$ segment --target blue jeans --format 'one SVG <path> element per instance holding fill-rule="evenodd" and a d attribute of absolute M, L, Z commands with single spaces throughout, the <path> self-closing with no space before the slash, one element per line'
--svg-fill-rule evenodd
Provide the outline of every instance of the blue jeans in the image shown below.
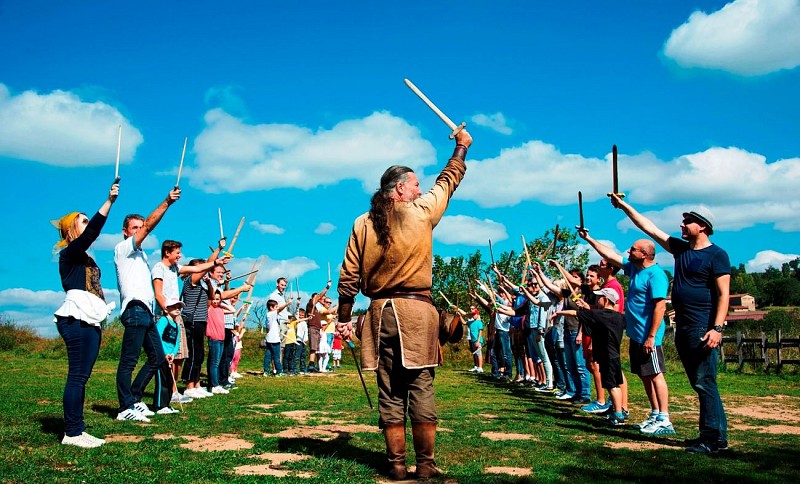
<path fill-rule="evenodd" d="M 220 385 L 219 374 L 219 365 L 221 360 L 223 349 L 224 341 L 208 338 L 208 348 L 207 371 L 209 381 L 208 385 L 209 389 Z"/>
<path fill-rule="evenodd" d="M 66 345 L 68 360 L 68 372 L 63 395 L 63 407 L 65 431 L 65 435 L 71 437 L 80 435 L 85 431 L 84 414 L 85 388 L 98 355 L 102 333 L 100 328 L 72 318 L 57 317 L 57 328 Z"/>
<path fill-rule="evenodd" d="M 576 338 L 579 330 L 565 330 L 564 342 L 565 346 L 565 357 L 568 372 L 572 379 L 575 386 L 575 396 L 583 398 L 590 398 L 590 387 L 589 374 L 586 368 L 583 352 L 581 345 L 576 344 Z"/>
<path fill-rule="evenodd" d="M 305 343 L 298 343 L 296 351 L 296 359 L 299 363 L 299 371 L 304 374 L 307 370 L 306 363 L 307 354 L 306 356 L 306 347 Z"/>
<path fill-rule="evenodd" d="M 500 367 L 504 367 L 505 371 L 504 375 L 510 377 L 513 371 L 510 335 L 508 331 L 503 331 L 498 329 L 495 334 L 494 347 L 495 358 L 499 360 L 497 365 Z"/>
<path fill-rule="evenodd" d="M 264 373 L 268 375 L 271 374 L 270 361 L 274 364 L 275 370 L 278 374 L 283 373 L 283 369 L 280 360 L 280 343 L 271 343 L 267 342 L 263 361 Z"/>
<path fill-rule="evenodd" d="M 706 441 L 716 442 L 727 441 L 727 420 L 719 392 L 716 379 L 717 375 L 718 352 L 716 348 L 711 350 L 704 348 L 704 342 L 700 340 L 708 330 L 700 327 L 680 327 L 675 334 L 675 345 L 692 388 L 698 394 L 700 406 L 699 429 L 701 438 Z"/>
<path fill-rule="evenodd" d="M 158 371 L 165 357 L 160 336 L 156 329 L 153 315 L 147 307 L 139 301 L 129 303 L 122 315 L 121 322 L 124 327 L 124 331 L 122 339 L 120 358 L 116 376 L 116 382 L 120 411 L 131 408 L 133 404 L 142 400 L 142 395 L 149 382 Z M 131 384 L 131 378 L 143 347 L 148 359 Z"/>
<path fill-rule="evenodd" d="M 230 369 L 235 349 L 235 346 L 233 340 L 233 329 L 225 329 L 225 341 L 224 339 L 222 354 L 219 366 L 219 379 L 223 385 L 229 384 L 230 373 Z"/>

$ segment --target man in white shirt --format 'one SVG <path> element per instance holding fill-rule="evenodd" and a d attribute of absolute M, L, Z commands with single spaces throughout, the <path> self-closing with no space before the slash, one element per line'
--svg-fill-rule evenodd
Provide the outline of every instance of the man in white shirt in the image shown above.
<path fill-rule="evenodd" d="M 125 239 L 114 248 L 114 259 L 121 302 L 121 321 L 124 327 L 120 357 L 116 378 L 119 407 L 118 420 L 150 421 L 147 417 L 153 414 L 141 400 L 143 391 L 165 358 L 160 337 L 155 327 L 154 313 L 156 301 L 146 254 L 141 248 L 144 240 L 160 221 L 169 207 L 180 198 L 181 190 L 175 187 L 146 219 L 140 215 L 130 214 L 125 217 L 122 230 Z M 131 384 L 131 377 L 143 347 L 147 355 L 147 361 Z"/>

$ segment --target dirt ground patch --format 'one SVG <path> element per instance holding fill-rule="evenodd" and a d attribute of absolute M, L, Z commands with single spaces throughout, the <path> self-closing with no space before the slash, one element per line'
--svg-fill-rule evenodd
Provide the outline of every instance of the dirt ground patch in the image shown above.
<path fill-rule="evenodd" d="M 777 395 L 775 396 L 749 399 L 741 404 L 738 402 L 732 402 L 725 405 L 727 412 L 734 415 L 761 420 L 768 420 L 795 424 L 800 423 L 800 398 L 786 396 L 784 395 Z"/>
<path fill-rule="evenodd" d="M 109 435 L 104 437 L 107 443 L 117 442 L 122 443 L 138 443 L 144 440 L 143 436 L 120 434 L 122 435 Z"/>
<path fill-rule="evenodd" d="M 275 434 L 264 434 L 264 437 L 297 438 L 309 438 L 318 440 L 327 441 L 346 437 L 353 433 L 375 433 L 380 431 L 376 426 L 368 425 L 351 424 L 347 425 L 339 424 L 330 424 L 332 425 L 308 426 L 300 426 L 287 429 Z"/>
<path fill-rule="evenodd" d="M 782 434 L 793 435 L 800 435 L 800 426 L 780 425 L 756 426 L 741 424 L 736 424 L 732 426 L 732 430 L 751 431 L 761 433 L 774 434 L 778 435 Z"/>
<path fill-rule="evenodd" d="M 220 435 L 208 437 L 188 436 L 183 436 L 188 442 L 181 444 L 181 447 L 198 452 L 208 452 L 234 450 L 251 449 L 255 444 L 244 440 L 233 434 L 220 434 Z"/>
<path fill-rule="evenodd" d="M 535 436 L 528 434 L 513 433 L 501 432 L 481 432 L 481 437 L 494 441 L 521 440 L 530 440 L 539 441 Z"/>
<path fill-rule="evenodd" d="M 491 474 L 505 474 L 515 476 L 530 476 L 532 473 L 531 469 L 526 468 L 495 466 L 485 468 L 485 472 Z"/>
<path fill-rule="evenodd" d="M 669 449 L 674 447 L 668 445 L 644 441 L 633 442 L 627 441 L 629 442 L 605 442 L 603 446 L 613 449 L 620 449 L 644 451 L 648 450 Z"/>
<path fill-rule="evenodd" d="M 327 412 L 303 410 L 296 410 L 290 411 L 281 412 L 282 415 L 293 420 L 302 425 L 308 424 L 309 419 L 329 420 L 333 423 L 340 424 L 345 424 L 349 423 L 348 421 L 332 419 L 334 417 L 343 415 L 343 412 Z"/>
<path fill-rule="evenodd" d="M 498 417 L 498 416 L 493 414 L 478 414 L 480 417 L 491 420 L 499 418 Z"/>
<path fill-rule="evenodd" d="M 251 456 L 251 458 L 269 461 L 269 463 L 239 466 L 233 469 L 236 475 L 253 475 L 283 477 L 310 478 L 317 474 L 311 472 L 287 469 L 283 464 L 287 462 L 294 462 L 309 459 L 308 455 L 285 453 L 264 453 Z"/>
<path fill-rule="evenodd" d="M 155 434 L 154 436 L 153 434 L 153 439 L 158 440 L 169 440 L 174 439 L 177 437 L 175 435 L 171 434 Z"/>

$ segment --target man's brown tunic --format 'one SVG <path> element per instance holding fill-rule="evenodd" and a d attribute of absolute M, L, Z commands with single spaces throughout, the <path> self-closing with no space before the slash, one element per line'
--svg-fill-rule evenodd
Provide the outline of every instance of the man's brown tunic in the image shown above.
<path fill-rule="evenodd" d="M 432 189 L 412 202 L 395 202 L 388 216 L 392 242 L 385 252 L 379 243 L 367 212 L 356 219 L 346 250 L 338 286 L 339 295 L 343 298 L 354 298 L 359 290 L 369 298 L 398 292 L 430 295 L 432 283 L 432 231 L 441 219 L 455 190 L 463 178 L 466 168 L 464 160 L 452 157 L 438 177 Z M 391 298 L 399 330 L 402 366 L 409 369 L 438 366 L 438 349 L 439 317 L 435 308 L 426 302 L 412 299 Z M 364 369 L 375 370 L 378 366 L 381 314 L 389 298 L 373 298 L 366 315 L 362 336 L 362 364 Z"/>

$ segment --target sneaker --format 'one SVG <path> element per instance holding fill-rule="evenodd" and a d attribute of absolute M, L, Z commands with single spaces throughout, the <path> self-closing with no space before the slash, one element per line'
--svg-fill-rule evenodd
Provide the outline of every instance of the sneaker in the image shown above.
<path fill-rule="evenodd" d="M 211 393 L 214 394 L 227 394 L 230 392 L 229 391 L 220 386 L 216 386 L 212 388 Z"/>
<path fill-rule="evenodd" d="M 591 403 L 590 399 L 586 397 L 574 396 L 574 397 L 570 399 L 570 402 L 577 405 L 587 405 Z"/>
<path fill-rule="evenodd" d="M 97 438 L 85 432 L 84 432 L 80 435 L 83 437 L 87 440 L 91 442 L 95 442 L 99 443 L 99 445 L 105 444 L 107 440 L 103 439 Z"/>
<path fill-rule="evenodd" d="M 721 447 L 718 443 L 705 441 L 692 446 L 685 448 L 686 452 L 690 453 L 701 454 L 708 454 L 717 453 Z"/>
<path fill-rule="evenodd" d="M 198 393 L 202 394 L 206 397 L 211 397 L 215 395 L 215 394 L 207 390 L 207 389 L 203 387 L 199 387 L 196 389 Z"/>
<path fill-rule="evenodd" d="M 605 402 L 607 403 L 602 404 L 595 400 L 581 408 L 582 411 L 593 414 L 600 414 L 606 412 L 610 406 L 610 402 Z"/>
<path fill-rule="evenodd" d="M 574 396 L 570 394 L 565 392 L 557 396 L 556 395 L 556 399 L 561 400 L 570 400 L 574 398 Z"/>
<path fill-rule="evenodd" d="M 146 417 L 149 417 L 155 415 L 155 413 L 149 409 L 147 405 L 141 401 L 134 404 L 134 409 Z"/>
<path fill-rule="evenodd" d="M 473 366 L 473 368 L 467 371 L 472 372 L 474 373 L 478 371 L 478 367 L 477 366 Z"/>
<path fill-rule="evenodd" d="M 546 393 L 551 394 L 555 392 L 555 389 L 552 387 L 551 387 L 544 386 L 535 388 L 535 392 Z"/>
<path fill-rule="evenodd" d="M 199 392 L 197 387 L 192 389 L 188 389 L 184 391 L 184 397 L 189 397 L 193 399 L 201 399 L 206 398 L 206 396 L 203 392 Z"/>
<path fill-rule="evenodd" d="M 180 411 L 171 407 L 167 406 L 160 409 L 156 412 L 156 413 L 160 415 L 164 415 L 180 413 Z"/>
<path fill-rule="evenodd" d="M 135 421 L 144 422 L 150 422 L 150 419 L 145 416 L 133 408 L 129 408 L 121 412 L 119 412 L 116 419 L 119 420 Z"/>
<path fill-rule="evenodd" d="M 239 388 L 237 384 L 235 382 L 230 384 L 225 387 L 224 388 L 228 390 L 234 390 Z"/>
<path fill-rule="evenodd" d="M 612 412 L 607 419 L 607 422 L 611 425 L 616 426 L 620 426 L 625 425 L 625 417 L 623 413 Z"/>
<path fill-rule="evenodd" d="M 694 446 L 699 444 L 705 441 L 702 437 L 698 437 L 693 439 L 685 439 L 684 444 L 688 446 Z M 728 444 L 727 440 L 723 440 L 716 443 L 719 449 L 728 449 Z"/>
<path fill-rule="evenodd" d="M 183 395 L 178 392 L 176 392 L 172 394 L 172 395 L 170 403 L 189 403 L 193 401 L 193 399 L 188 395 Z"/>
<path fill-rule="evenodd" d="M 635 428 L 642 430 L 655 423 L 656 423 L 658 414 L 651 411 L 651 412 L 646 420 L 634 425 L 634 429 Z"/>
<path fill-rule="evenodd" d="M 97 441 L 102 440 L 100 439 L 90 440 L 83 435 L 89 435 L 84 433 L 77 436 L 70 437 L 65 435 L 60 443 L 67 445 L 72 445 L 77 446 L 83 448 L 95 448 L 100 446 L 103 444 Z"/>
<path fill-rule="evenodd" d="M 282 372 L 275 375 L 277 377 L 285 377 L 286 375 L 286 374 Z M 328 372 L 331 370 L 326 370 L 324 371 Z"/>
<path fill-rule="evenodd" d="M 484 372 L 483 368 L 479 368 L 481 367 L 477 368 L 476 373 L 484 373 Z"/>
<path fill-rule="evenodd" d="M 228 378 L 228 384 L 235 384 L 235 380 L 232 376 Z"/>
<path fill-rule="evenodd" d="M 241 377 L 244 375 L 242 375 L 237 372 L 233 372 L 232 374 L 231 372 L 231 377 L 235 379 L 243 378 Z"/>
<path fill-rule="evenodd" d="M 647 435 L 674 435 L 676 432 L 671 422 L 657 419 L 654 422 L 647 426 L 640 428 L 640 432 Z"/>

